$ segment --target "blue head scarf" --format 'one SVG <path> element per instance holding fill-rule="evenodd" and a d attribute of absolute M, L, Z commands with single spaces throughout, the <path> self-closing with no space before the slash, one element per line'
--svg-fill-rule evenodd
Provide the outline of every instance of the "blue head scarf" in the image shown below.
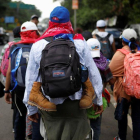
<path fill-rule="evenodd" d="M 127 42 L 129 47 L 131 46 L 131 43 L 134 43 L 132 42 L 128 40 L 122 36 L 123 41 Z M 139 52 L 140 50 L 140 46 L 138 46 L 135 42 L 134 44 L 136 45 L 138 50 Z M 130 49 L 131 49 L 131 48 L 130 47 Z"/>

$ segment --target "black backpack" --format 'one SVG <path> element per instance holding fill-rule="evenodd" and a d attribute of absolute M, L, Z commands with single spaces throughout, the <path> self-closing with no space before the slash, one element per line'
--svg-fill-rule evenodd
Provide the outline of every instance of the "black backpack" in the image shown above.
<path fill-rule="evenodd" d="M 46 46 L 42 52 L 42 56 L 40 64 L 40 72 L 42 80 L 42 86 L 45 94 L 52 98 L 65 97 L 69 97 L 67 96 L 72 95 L 76 92 L 80 90 L 81 86 L 81 67 L 79 59 L 79 56 L 77 52 L 74 44 L 72 41 L 64 39 L 59 39 L 55 40 L 46 45 Z"/>
<path fill-rule="evenodd" d="M 113 51 L 110 43 L 109 38 L 111 34 L 109 34 L 105 37 L 103 37 L 103 38 L 98 35 L 99 34 L 96 34 L 96 38 L 97 38 L 101 45 L 101 50 L 103 54 L 106 58 L 111 60 L 111 59 L 113 55 Z"/>

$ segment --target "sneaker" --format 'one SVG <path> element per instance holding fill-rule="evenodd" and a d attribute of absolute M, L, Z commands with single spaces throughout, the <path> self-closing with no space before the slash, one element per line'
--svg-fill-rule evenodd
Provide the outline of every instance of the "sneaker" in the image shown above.
<path fill-rule="evenodd" d="M 114 140 L 121 140 L 117 135 L 115 138 L 114 136 Z"/>
<path fill-rule="evenodd" d="M 26 138 L 26 140 L 32 140 L 32 133 L 30 136 L 29 134 Z"/>

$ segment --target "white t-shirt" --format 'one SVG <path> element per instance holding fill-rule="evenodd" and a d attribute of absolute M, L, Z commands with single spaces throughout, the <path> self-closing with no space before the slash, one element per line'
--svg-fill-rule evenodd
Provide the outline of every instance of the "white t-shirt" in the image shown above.
<path fill-rule="evenodd" d="M 101 37 L 103 38 L 107 36 L 108 34 L 108 32 L 99 32 L 99 31 L 95 34 L 97 34 Z M 112 34 L 111 34 L 109 38 L 110 44 L 112 45 L 114 38 Z"/>

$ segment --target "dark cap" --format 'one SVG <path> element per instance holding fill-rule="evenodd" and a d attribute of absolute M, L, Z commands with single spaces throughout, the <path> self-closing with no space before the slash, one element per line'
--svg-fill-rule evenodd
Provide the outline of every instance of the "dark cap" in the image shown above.
<path fill-rule="evenodd" d="M 17 27 L 13 29 L 14 38 L 19 37 L 20 37 L 20 26 Z"/>
<path fill-rule="evenodd" d="M 36 15 L 32 15 L 31 18 L 31 20 L 35 18 L 39 19 L 37 18 L 40 18 Z"/>

